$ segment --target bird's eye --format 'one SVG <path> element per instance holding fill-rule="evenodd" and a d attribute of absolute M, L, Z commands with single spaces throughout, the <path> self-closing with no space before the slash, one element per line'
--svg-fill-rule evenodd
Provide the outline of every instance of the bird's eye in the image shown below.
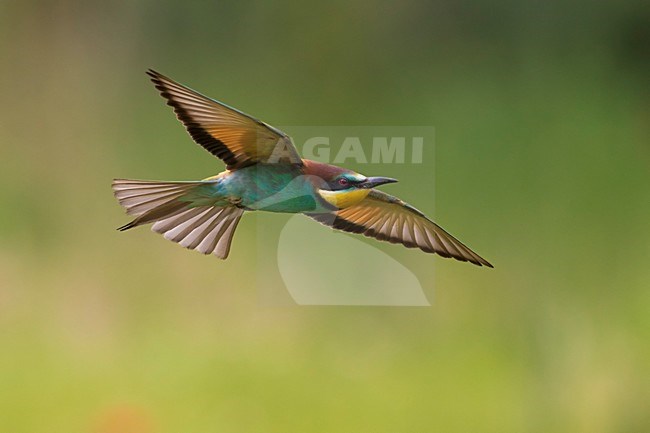
<path fill-rule="evenodd" d="M 340 178 L 338 181 L 338 183 L 342 186 L 347 186 L 349 182 L 346 178 Z"/>

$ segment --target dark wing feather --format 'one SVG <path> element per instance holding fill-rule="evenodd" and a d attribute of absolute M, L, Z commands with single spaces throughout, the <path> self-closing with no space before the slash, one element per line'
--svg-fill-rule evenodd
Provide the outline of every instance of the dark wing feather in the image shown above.
<path fill-rule="evenodd" d="M 260 162 L 299 164 L 303 163 L 290 138 L 281 131 L 238 110 L 203 95 L 153 70 L 146 71 L 156 87 L 174 110 L 178 119 L 182 122 L 194 141 L 225 162 L 228 169 L 240 168 Z"/>
<path fill-rule="evenodd" d="M 480 266 L 494 267 L 489 263 L 428 218 L 421 212 L 399 199 L 395 197 L 377 190 L 372 190 L 364 200 L 357 204 L 340 210 L 334 213 L 314 214 L 308 215 L 318 221 L 335 229 L 353 233 L 358 233 L 384 241 L 401 244 L 410 248 L 416 247 L 428 253 L 434 253 L 444 257 L 450 257 L 462 261 L 467 261 Z"/>

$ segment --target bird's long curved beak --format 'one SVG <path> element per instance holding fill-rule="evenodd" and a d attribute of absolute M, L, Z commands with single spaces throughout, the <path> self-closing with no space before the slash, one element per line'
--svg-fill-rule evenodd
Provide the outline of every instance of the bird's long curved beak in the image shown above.
<path fill-rule="evenodd" d="M 398 180 L 392 178 L 382 177 L 368 177 L 360 186 L 363 188 L 372 188 L 385 184 L 398 182 Z"/>

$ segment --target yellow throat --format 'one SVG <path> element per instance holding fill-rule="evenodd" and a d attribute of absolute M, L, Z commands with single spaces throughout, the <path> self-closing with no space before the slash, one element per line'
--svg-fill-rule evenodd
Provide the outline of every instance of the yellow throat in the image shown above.
<path fill-rule="evenodd" d="M 332 205 L 340 209 L 346 208 L 354 205 L 362 201 L 369 193 L 371 189 L 358 189 L 339 191 L 331 191 L 319 189 L 318 191 L 322 198 Z"/>

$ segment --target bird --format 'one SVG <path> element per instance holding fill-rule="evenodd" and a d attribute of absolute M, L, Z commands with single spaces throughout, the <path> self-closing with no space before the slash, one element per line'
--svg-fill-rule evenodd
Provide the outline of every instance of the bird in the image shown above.
<path fill-rule="evenodd" d="M 493 267 L 490 263 L 462 243 L 417 209 L 398 198 L 375 188 L 398 181 L 388 177 L 369 177 L 346 168 L 301 158 L 291 138 L 280 130 L 237 109 L 202 94 L 149 68 L 147 75 L 195 142 L 225 163 L 225 171 L 199 181 L 161 181 L 114 179 L 111 187 L 119 204 L 135 219 L 117 229 L 121 231 L 152 223 L 151 229 L 183 247 L 224 259 L 228 257 L 234 233 L 244 212 L 263 211 L 306 215 L 316 221 L 337 230 L 366 236 L 481 266 Z"/>

